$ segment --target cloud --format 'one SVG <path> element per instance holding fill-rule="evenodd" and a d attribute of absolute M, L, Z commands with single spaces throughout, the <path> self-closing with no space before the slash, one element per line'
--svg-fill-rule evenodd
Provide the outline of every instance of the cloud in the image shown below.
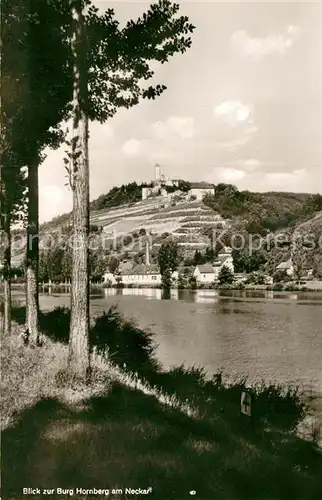
<path fill-rule="evenodd" d="M 136 139 L 132 138 L 128 140 L 123 144 L 122 151 L 125 156 L 134 157 L 138 155 L 141 151 L 142 149 L 141 142 Z"/>
<path fill-rule="evenodd" d="M 258 62 L 263 58 L 270 55 L 277 54 L 282 56 L 291 48 L 299 36 L 300 30 L 298 26 L 288 26 L 284 31 L 284 33 L 277 35 L 272 34 L 265 37 L 252 37 L 244 30 L 239 30 L 233 33 L 231 37 L 231 44 L 233 49 L 243 57 L 250 59 L 254 62 Z"/>
<path fill-rule="evenodd" d="M 255 125 L 251 125 L 246 127 L 242 130 L 238 131 L 238 136 L 229 140 L 219 141 L 215 141 L 214 148 L 219 151 L 228 152 L 232 152 L 238 150 L 243 147 L 250 142 L 253 138 L 258 129 Z"/>
<path fill-rule="evenodd" d="M 194 119 L 191 117 L 187 117 L 171 116 L 164 122 L 161 121 L 153 123 L 151 127 L 154 137 L 160 140 L 164 140 L 175 135 L 179 136 L 183 139 L 188 139 L 193 137 L 195 133 L 195 128 Z"/>
<path fill-rule="evenodd" d="M 220 167 L 222 168 L 215 169 L 215 173 L 216 179 L 220 182 L 229 183 L 233 183 L 239 181 L 245 177 L 245 172 L 241 170 L 233 168 L 227 167 Z"/>
<path fill-rule="evenodd" d="M 306 169 L 304 168 L 300 169 L 295 169 L 293 172 L 294 175 L 301 176 L 305 175 L 306 171 Z"/>
<path fill-rule="evenodd" d="M 219 105 L 214 108 L 214 112 L 215 116 L 219 116 L 232 125 L 246 121 L 250 118 L 251 112 L 250 108 L 248 106 L 244 105 L 238 100 L 226 100 Z"/>
<path fill-rule="evenodd" d="M 257 127 L 254 123 L 252 117 L 252 110 L 250 106 L 245 104 L 238 100 L 225 100 L 213 108 L 213 112 L 215 120 L 214 127 L 215 125 L 215 139 L 214 146 L 216 150 L 223 151 L 234 151 L 241 148 L 249 142 L 257 131 Z"/>
<path fill-rule="evenodd" d="M 273 187 L 279 190 L 286 190 L 291 191 L 298 188 L 298 182 L 302 180 L 306 179 L 306 169 L 296 169 L 292 173 L 284 172 L 275 172 L 267 173 L 265 176 L 266 181 Z"/>
<path fill-rule="evenodd" d="M 263 165 L 263 162 L 262 162 L 257 159 L 251 158 L 247 158 L 249 159 L 240 159 L 235 162 L 234 165 L 243 169 L 250 172 L 255 171 L 255 170 Z"/>
<path fill-rule="evenodd" d="M 274 161 L 270 162 L 266 161 L 261 161 L 255 158 L 249 158 L 245 159 L 238 159 L 235 163 L 234 161 L 234 166 L 241 168 L 249 172 L 253 172 L 258 169 L 261 168 L 270 169 L 274 169 L 279 168 L 284 166 L 286 165 L 282 162 Z"/>

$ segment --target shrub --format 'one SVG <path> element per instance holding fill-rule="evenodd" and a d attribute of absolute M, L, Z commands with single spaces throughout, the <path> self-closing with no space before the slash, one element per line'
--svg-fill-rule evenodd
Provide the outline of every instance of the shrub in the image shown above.
<path fill-rule="evenodd" d="M 283 291 L 284 285 L 281 283 L 277 283 L 273 286 L 272 290 L 275 291 Z"/>
<path fill-rule="evenodd" d="M 299 287 L 298 287 L 294 285 L 287 285 L 284 289 L 284 291 L 293 292 L 299 291 Z"/>
<path fill-rule="evenodd" d="M 67 344 L 69 339 L 70 315 L 70 309 L 66 307 L 57 307 L 50 312 L 44 313 L 40 313 L 39 319 L 40 323 L 40 328 L 43 333 L 53 340 Z"/>
<path fill-rule="evenodd" d="M 90 344 L 91 348 L 96 347 L 100 354 L 107 355 L 110 360 L 128 371 L 137 372 L 142 376 L 146 375 L 148 371 L 153 371 L 159 368 L 154 356 L 156 346 L 150 333 L 143 331 L 136 327 L 134 323 L 128 321 L 124 321 L 114 306 L 105 313 L 96 319 L 95 323 L 90 332 Z"/>

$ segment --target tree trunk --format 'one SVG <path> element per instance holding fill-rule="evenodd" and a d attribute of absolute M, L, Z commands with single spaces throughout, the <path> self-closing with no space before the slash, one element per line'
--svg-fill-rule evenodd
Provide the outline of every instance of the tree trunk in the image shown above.
<path fill-rule="evenodd" d="M 39 317 L 38 277 L 39 255 L 39 228 L 38 173 L 38 165 L 28 166 L 28 218 L 27 237 L 26 260 L 26 325 L 30 342 L 36 346 L 39 342 Z"/>
<path fill-rule="evenodd" d="M 74 23 L 74 28 L 72 48 L 74 59 L 73 129 L 72 152 L 72 166 L 71 179 L 73 194 L 73 236 L 72 261 L 71 318 L 69 344 L 69 372 L 78 378 L 86 380 L 90 367 L 89 344 L 89 263 L 88 243 L 89 229 L 89 172 L 88 149 L 88 120 L 86 115 L 87 103 L 87 79 L 86 56 L 84 33 L 84 21 L 79 3 L 72 2 L 72 12 Z"/>
<path fill-rule="evenodd" d="M 0 250 L 4 242 L 4 190 L 3 171 L 3 167 L 4 166 L 0 165 Z M 0 297 L 0 333 L 2 334 L 4 331 L 4 302 Z M 2 251 L 0 255 L 2 260 L 0 260 L 1 266 L 0 273 L 1 271 L 0 281 L 0 285 L 3 280 L 3 264 Z"/>
<path fill-rule="evenodd" d="M 0 305 L 0 324 L 1 332 L 8 336 L 11 332 L 11 240 L 10 219 L 10 215 L 8 205 L 7 193 L 4 175 L 4 168 L 1 164 L 0 175 L 0 220 L 1 238 L 3 246 L 3 275 L 4 301 Z"/>
<path fill-rule="evenodd" d="M 4 223 L 4 238 L 5 242 L 4 249 L 4 266 L 3 270 L 4 278 L 4 310 L 3 329 L 5 335 L 10 335 L 11 331 L 11 240 L 10 219 L 8 214 L 6 213 Z"/>

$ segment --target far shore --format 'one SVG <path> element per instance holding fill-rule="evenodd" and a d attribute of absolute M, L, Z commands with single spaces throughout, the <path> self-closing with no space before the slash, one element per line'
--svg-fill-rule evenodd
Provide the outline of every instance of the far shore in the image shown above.
<path fill-rule="evenodd" d="M 290 283 L 285 284 L 277 283 L 273 285 L 254 285 L 250 284 L 242 286 L 238 285 L 220 285 L 216 286 L 202 285 L 195 288 L 190 287 L 180 288 L 175 286 L 170 289 L 179 290 L 186 290 L 190 291 L 203 290 L 232 291 L 263 291 L 283 293 L 298 292 L 322 292 L 322 281 L 315 281 L 311 284 L 308 282 L 299 285 Z M 161 289 L 161 286 L 141 285 L 130 286 L 125 284 L 121 286 L 116 285 L 106 286 L 105 283 L 90 283 L 91 288 L 107 288 L 120 289 L 124 288 L 129 289 L 149 289 L 153 288 L 157 289 Z M 39 286 L 40 291 L 44 288 L 69 288 L 73 285 L 69 283 L 41 283 Z M 23 288 L 26 283 L 12 283 L 12 288 Z M 0 282 L 0 291 L 2 291 L 3 286 Z"/>

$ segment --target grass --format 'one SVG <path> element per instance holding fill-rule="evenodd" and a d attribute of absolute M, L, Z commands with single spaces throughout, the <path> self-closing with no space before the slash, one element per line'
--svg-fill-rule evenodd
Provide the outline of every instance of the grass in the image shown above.
<path fill-rule="evenodd" d="M 98 498 L 98 496 L 76 494 L 76 488 L 117 488 L 124 493 L 113 494 L 113 498 L 137 498 L 134 494 L 125 494 L 125 488 L 152 488 L 149 498 L 182 500 L 188 498 L 190 489 L 197 491 L 196 498 L 209 499 L 312 499 L 322 498 L 322 481 L 319 473 L 322 469 L 322 456 L 315 444 L 295 437 L 293 430 L 305 413 L 305 407 L 300 401 L 296 392 L 273 386 L 252 387 L 254 420 L 239 414 L 240 393 L 247 383 L 242 379 L 229 386 L 224 386 L 220 373 L 210 381 L 201 369 L 179 367 L 169 372 L 162 373 L 154 359 L 153 339 L 122 319 L 113 309 L 92 325 L 91 339 L 94 374 L 91 386 L 72 386 L 63 376 L 67 361 L 66 329 L 69 321 L 68 310 L 60 309 L 42 316 L 42 326 L 46 334 L 44 348 L 23 347 L 20 338 L 23 326 L 16 325 L 12 337 L 2 339 L 1 361 L 2 365 L 1 413 L 4 419 L 2 423 L 2 497 L 11 500 L 22 498 L 22 487 L 74 489 L 74 498 Z M 23 324 L 23 308 L 14 310 L 15 318 Z M 50 497 L 69 498 L 70 494 L 66 492 Z M 110 354 L 114 353 L 113 363 L 106 360 L 106 353 Z M 55 329 L 61 333 L 59 341 L 55 338 Z"/>

